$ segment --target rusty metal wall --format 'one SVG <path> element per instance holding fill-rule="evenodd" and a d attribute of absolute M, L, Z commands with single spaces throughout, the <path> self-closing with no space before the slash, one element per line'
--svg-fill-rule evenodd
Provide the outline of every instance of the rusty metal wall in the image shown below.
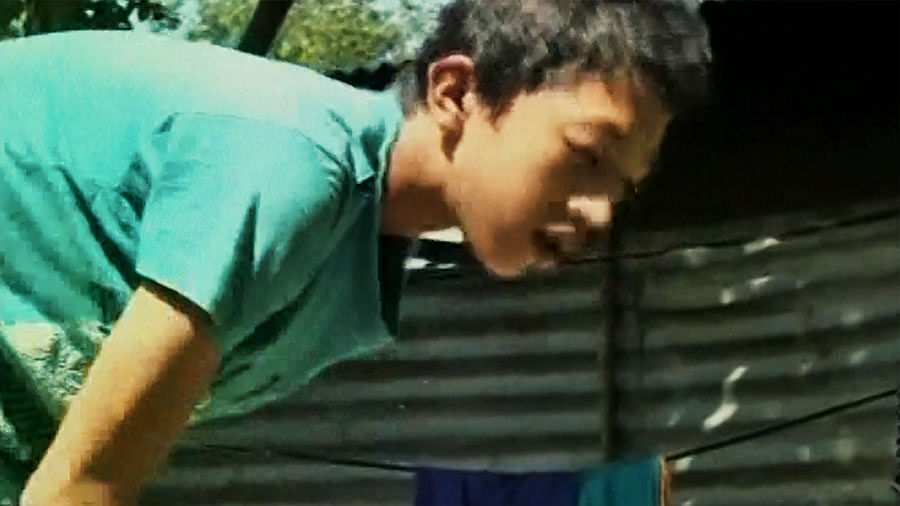
<path fill-rule="evenodd" d="M 392 462 L 510 470 L 576 469 L 602 462 L 605 441 L 604 328 L 603 300 L 604 264 L 598 263 L 565 269 L 558 275 L 501 283 L 462 268 L 413 273 L 404 301 L 401 338 L 396 348 L 379 357 L 346 363 L 323 375 L 297 397 L 242 420 L 192 432 L 187 440 L 252 448 L 253 454 L 227 454 L 180 447 L 168 471 L 149 492 L 145 504 L 188 505 L 412 505 L 413 483 L 409 474 L 303 462 L 278 456 L 278 452 L 300 452 Z M 620 295 L 624 310 L 613 361 L 618 403 L 614 419 L 620 455 L 660 451 L 669 453 L 795 417 L 896 384 L 900 360 L 900 217 L 868 208 L 858 212 L 768 219 L 711 229 L 625 235 L 625 252 L 669 251 L 644 255 L 625 263 Z M 676 462 L 676 506 L 836 506 L 893 504 L 889 489 L 895 424 L 891 399 L 756 440 Z M 707 243 L 713 246 L 686 248 L 677 245 Z M 738 238 L 758 237 L 748 244 Z"/>
<path fill-rule="evenodd" d="M 629 262 L 623 291 L 629 314 L 618 341 L 616 374 L 622 402 L 617 413 L 624 453 L 657 449 L 670 453 L 793 418 L 900 385 L 900 217 L 883 209 L 873 214 L 870 208 L 850 217 L 833 216 L 813 223 L 810 216 L 734 224 L 716 229 L 631 236 L 624 249 L 658 248 L 672 240 L 697 244 L 722 240 L 723 236 L 753 234 L 760 239 L 747 243 L 713 247 L 677 248 L 664 255 Z M 892 397 L 864 407 L 732 447 L 676 462 L 677 506 L 788 505 L 792 506 L 889 505 L 897 500 L 890 489 L 896 422 Z M 776 239 L 800 225 L 807 226 L 788 239 Z"/>
<path fill-rule="evenodd" d="M 481 275 L 413 273 L 405 292 L 398 346 L 379 357 L 345 363 L 317 378 L 311 387 L 293 398 L 240 421 L 191 432 L 189 441 L 255 448 L 258 454 L 224 454 L 183 448 L 175 454 L 168 472 L 147 495 L 146 504 L 185 505 L 405 505 L 412 505 L 413 490 L 412 475 L 291 461 L 262 453 L 265 448 L 405 463 L 514 470 L 580 468 L 602 460 L 602 376 L 597 364 L 604 325 L 600 298 L 603 272 L 594 265 L 565 270 L 561 275 L 510 282 L 493 281 Z"/>

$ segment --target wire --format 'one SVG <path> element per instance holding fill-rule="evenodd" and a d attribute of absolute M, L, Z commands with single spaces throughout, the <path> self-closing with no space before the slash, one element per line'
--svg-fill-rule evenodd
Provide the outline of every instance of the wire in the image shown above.
<path fill-rule="evenodd" d="M 287 460 L 302 461 L 348 467 L 364 468 L 398 472 L 413 473 L 426 466 L 417 466 L 384 462 L 370 461 L 359 459 L 328 456 L 303 452 L 266 449 L 260 450 L 235 446 L 202 443 L 204 444 L 180 444 L 179 449 L 204 450 L 213 450 L 224 453 L 235 453 L 247 455 L 263 455 L 269 457 L 280 457 Z"/>
<path fill-rule="evenodd" d="M 894 395 L 898 395 L 898 430 L 900 430 L 900 389 L 891 389 L 837 405 L 796 418 L 667 455 L 665 460 L 670 462 L 734 446 L 884 399 Z M 290 460 L 311 462 L 341 466 L 409 473 L 414 473 L 424 466 L 372 461 L 351 458 L 333 457 L 311 453 L 268 449 L 258 450 L 235 446 L 199 443 L 179 445 L 182 449 L 209 450 L 226 453 L 253 454 L 263 454 L 269 457 L 275 456 Z M 621 260 L 639 260 L 661 256 L 679 249 L 687 248 L 740 246 L 759 237 L 749 238 L 734 238 L 695 244 L 678 243 L 655 249 L 593 256 L 586 256 L 568 261 L 570 265 L 601 261 L 610 262 Z M 829 229 L 846 227 L 900 216 L 900 208 L 894 206 L 861 215 L 826 223 L 810 223 L 774 234 L 781 239 L 805 236 Z M 421 240 L 420 244 L 433 263 L 454 263 L 469 257 L 463 245 L 438 241 Z M 900 450 L 898 450 L 898 473 L 897 480 L 900 481 Z M 900 495 L 900 482 L 893 486 Z M 431 270 L 427 267 L 421 270 L 427 273 Z M 447 271 L 436 271 L 445 275 Z"/>
<path fill-rule="evenodd" d="M 771 425 L 717 441 L 667 455 L 664 460 L 670 462 L 734 446 L 833 415 L 900 394 L 899 389 L 890 389 L 826 408 L 800 417 Z M 181 449 L 203 450 L 211 450 L 224 453 L 237 453 L 247 455 L 264 455 L 268 457 L 280 457 L 288 460 L 301 461 L 349 467 L 408 473 L 414 473 L 426 466 L 370 461 L 360 459 L 335 457 L 303 452 L 266 449 L 258 450 L 236 446 L 200 443 L 179 445 Z"/>
<path fill-rule="evenodd" d="M 790 420 L 774 424 L 708 444 L 671 454 L 666 457 L 666 461 L 673 461 L 705 453 L 757 439 L 765 436 L 820 419 L 845 411 L 890 397 L 895 394 L 896 388 L 866 396 L 858 399 L 840 404 Z"/>
<path fill-rule="evenodd" d="M 897 417 L 897 435 L 898 437 L 895 441 L 895 468 L 894 483 L 892 484 L 892 488 L 899 500 L 900 498 L 900 387 L 896 391 L 896 398 L 895 413 Z"/>
<path fill-rule="evenodd" d="M 766 236 L 781 240 L 805 237 L 833 229 L 842 228 L 900 217 L 900 206 L 893 200 L 888 204 L 851 216 L 827 221 L 815 220 L 779 231 L 763 232 L 750 236 L 730 237 L 701 242 L 673 241 L 660 247 L 612 253 L 597 251 L 607 245 L 591 245 L 586 252 L 574 257 L 563 259 L 562 266 L 574 266 L 622 261 L 639 261 L 660 257 L 683 249 L 739 247 Z M 415 276 L 429 278 L 455 277 L 465 273 L 482 270 L 481 265 L 465 243 L 460 243 L 426 239 L 419 239 L 416 257 L 426 260 L 428 265 L 413 270 Z M 446 266 L 453 266 L 449 270 Z"/>
<path fill-rule="evenodd" d="M 900 207 L 890 207 L 860 215 L 827 222 L 811 222 L 781 231 L 777 233 L 767 234 L 781 240 L 805 237 L 836 228 L 842 228 L 900 217 Z M 752 237 L 746 236 L 716 240 L 699 243 L 676 242 L 662 247 L 640 251 L 624 252 L 618 255 L 598 255 L 594 257 L 579 259 L 580 263 L 600 260 L 604 261 L 627 260 L 640 260 L 657 257 L 668 254 L 680 249 L 737 247 L 745 245 L 760 238 L 759 234 Z"/>

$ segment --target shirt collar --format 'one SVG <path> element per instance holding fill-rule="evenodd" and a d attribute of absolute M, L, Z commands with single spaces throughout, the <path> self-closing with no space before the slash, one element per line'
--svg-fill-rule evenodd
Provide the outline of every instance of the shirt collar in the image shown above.
<path fill-rule="evenodd" d="M 370 163 L 355 163 L 357 183 L 368 183 L 374 186 L 377 218 L 376 226 L 380 226 L 380 215 L 386 188 L 391 152 L 400 132 L 404 119 L 399 92 L 396 88 L 374 93 L 370 111 L 375 117 L 360 135 L 360 144 Z M 399 307 L 402 288 L 406 280 L 405 264 L 407 259 L 416 249 L 418 241 L 407 237 L 382 235 L 378 233 L 378 274 L 382 320 L 391 335 L 397 336 L 399 324 Z"/>
<path fill-rule="evenodd" d="M 372 98 L 367 104 L 369 119 L 358 134 L 358 142 L 353 144 L 359 151 L 355 153 L 353 164 L 357 183 L 363 183 L 374 177 L 378 180 L 376 186 L 380 199 L 390 160 L 390 153 L 399 135 L 404 119 L 399 93 L 395 88 L 379 92 L 369 92 Z"/>

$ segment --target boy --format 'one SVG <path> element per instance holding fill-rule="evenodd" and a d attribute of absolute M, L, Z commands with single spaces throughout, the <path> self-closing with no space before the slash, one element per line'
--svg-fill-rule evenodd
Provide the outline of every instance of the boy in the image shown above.
<path fill-rule="evenodd" d="M 439 27 L 420 52 L 414 73 L 402 79 L 403 108 L 395 92 L 373 94 L 338 84 L 301 67 L 269 61 L 226 49 L 124 33 L 86 32 L 49 35 L 0 44 L 0 359 L 6 374 L 0 390 L 0 472 L 10 489 L 30 474 L 21 500 L 29 506 L 92 504 L 114 506 L 132 504 L 187 423 L 242 414 L 294 392 L 325 366 L 383 346 L 393 335 L 406 240 L 428 230 L 460 225 L 479 259 L 498 276 L 514 276 L 534 266 L 549 265 L 583 241 L 587 228 L 601 224 L 625 188 L 645 178 L 671 117 L 690 92 L 701 88 L 708 51 L 703 23 L 692 10 L 679 4 L 574 0 L 457 0 L 442 12 Z"/>

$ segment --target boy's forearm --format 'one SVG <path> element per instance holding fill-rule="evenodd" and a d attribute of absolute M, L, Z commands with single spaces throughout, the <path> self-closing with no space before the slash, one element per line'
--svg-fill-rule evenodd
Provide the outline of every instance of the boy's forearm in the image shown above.
<path fill-rule="evenodd" d="M 139 434 L 140 420 L 124 418 L 120 399 L 110 398 L 114 384 L 99 385 L 100 379 L 95 375 L 90 390 L 86 387 L 72 405 L 50 449 L 29 481 L 25 493 L 28 500 L 36 506 L 48 505 L 89 504 L 100 506 L 124 506 L 134 503 L 141 486 L 148 478 L 153 468 L 165 454 L 166 440 L 156 439 L 151 441 Z M 143 441 L 127 441 L 135 436 Z"/>
<path fill-rule="evenodd" d="M 114 490 L 107 484 L 96 482 L 83 481 L 76 483 L 71 483 L 66 488 L 58 490 L 51 498 L 49 494 L 41 494 L 41 484 L 29 487 L 20 498 L 19 506 L 38 506 L 42 504 L 52 504 L 56 506 L 131 506 L 136 500 L 127 498 Z"/>
<path fill-rule="evenodd" d="M 182 314 L 152 300 L 156 296 L 145 293 L 123 315 L 91 368 L 82 390 L 74 399 L 50 448 L 26 487 L 25 496 L 35 506 L 74 504 L 95 504 L 99 506 L 122 506 L 132 504 L 187 422 L 196 401 L 200 398 L 218 367 L 218 353 L 203 329 L 199 332 Z"/>

